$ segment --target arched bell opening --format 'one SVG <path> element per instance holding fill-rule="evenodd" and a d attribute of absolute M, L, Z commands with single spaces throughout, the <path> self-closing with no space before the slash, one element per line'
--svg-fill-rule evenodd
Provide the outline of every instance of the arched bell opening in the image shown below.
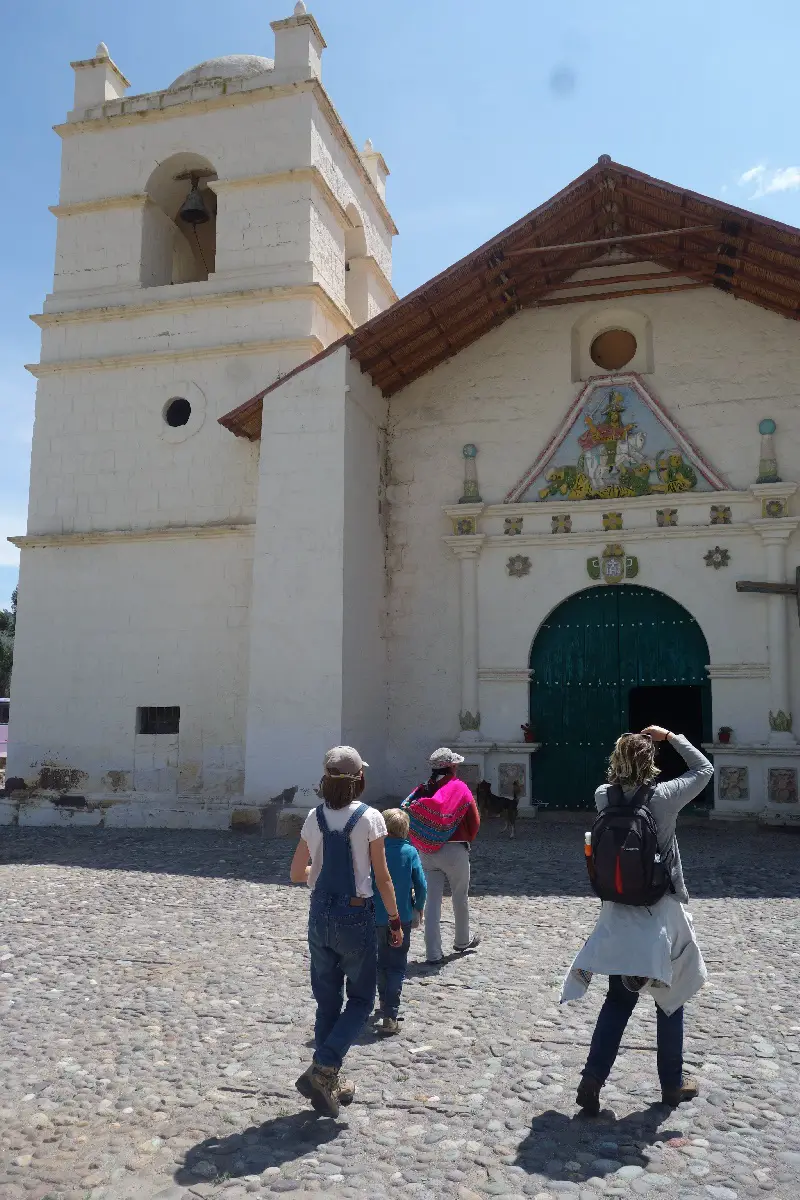
<path fill-rule="evenodd" d="M 204 281 L 215 269 L 217 203 L 215 194 L 207 184 L 218 176 L 212 163 L 198 154 L 181 153 L 172 156 L 157 166 L 148 179 L 145 190 L 149 200 L 145 209 L 142 236 L 142 285 L 149 286 Z"/>

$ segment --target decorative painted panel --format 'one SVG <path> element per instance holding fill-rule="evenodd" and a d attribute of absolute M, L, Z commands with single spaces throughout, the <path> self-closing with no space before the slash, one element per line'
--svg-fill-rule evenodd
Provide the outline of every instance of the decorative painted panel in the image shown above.
<path fill-rule="evenodd" d="M 782 518 L 788 515 L 788 501 L 784 498 L 771 498 L 762 498 L 762 517 L 773 519 Z"/>
<path fill-rule="evenodd" d="M 730 524 L 732 520 L 731 507 L 728 505 L 716 504 L 718 505 L 711 505 L 710 512 L 710 522 L 712 525 L 723 524 Z"/>
<path fill-rule="evenodd" d="M 510 501 L 580 500 L 720 490 L 726 486 L 667 415 L 637 376 L 622 376 L 610 382 L 594 381 L 580 394 L 563 427 L 506 499 Z"/>
<path fill-rule="evenodd" d="M 524 796 L 526 792 L 526 775 L 524 763 L 514 762 L 512 763 L 500 763 L 498 767 L 498 788 L 500 796 L 512 797 L 514 793 L 514 783 L 518 786 L 518 796 Z"/>
<path fill-rule="evenodd" d="M 678 510 L 673 507 L 668 509 L 658 509 L 656 513 L 657 527 L 670 527 L 677 526 L 678 522 Z"/>
<path fill-rule="evenodd" d="M 530 573 L 531 567 L 531 561 L 528 556 L 516 555 L 509 558 L 506 565 L 507 572 L 510 577 L 522 578 Z"/>
<path fill-rule="evenodd" d="M 726 548 L 722 548 L 718 545 L 708 551 L 704 556 L 704 561 L 707 567 L 712 567 L 716 570 L 729 566 L 730 561 L 730 553 Z"/>
<path fill-rule="evenodd" d="M 771 803 L 781 805 L 798 804 L 798 773 L 796 768 L 768 768 L 768 798 Z"/>
<path fill-rule="evenodd" d="M 719 768 L 719 800 L 736 802 L 749 800 L 749 770 L 747 766 L 735 766 L 727 765 Z"/>

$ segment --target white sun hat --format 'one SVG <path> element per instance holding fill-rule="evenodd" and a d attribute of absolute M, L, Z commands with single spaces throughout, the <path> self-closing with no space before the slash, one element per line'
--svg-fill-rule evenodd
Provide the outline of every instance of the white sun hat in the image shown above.
<path fill-rule="evenodd" d="M 446 747 L 440 747 L 430 756 L 429 761 L 430 765 L 435 769 L 462 764 L 465 760 L 463 756 Z"/>

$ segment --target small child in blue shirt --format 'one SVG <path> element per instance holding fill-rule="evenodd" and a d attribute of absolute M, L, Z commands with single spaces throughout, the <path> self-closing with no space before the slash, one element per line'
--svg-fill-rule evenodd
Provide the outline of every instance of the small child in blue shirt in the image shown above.
<path fill-rule="evenodd" d="M 418 852 L 408 840 L 409 816 L 399 809 L 388 809 L 383 814 L 387 830 L 385 842 L 386 859 L 395 892 L 396 900 L 403 931 L 403 942 L 401 947 L 391 947 L 388 934 L 388 915 L 379 894 L 375 892 L 374 899 L 377 936 L 379 1014 L 375 1031 L 385 1036 L 399 1033 L 398 1014 L 410 943 L 411 929 L 420 927 L 427 894 L 426 879 Z"/>

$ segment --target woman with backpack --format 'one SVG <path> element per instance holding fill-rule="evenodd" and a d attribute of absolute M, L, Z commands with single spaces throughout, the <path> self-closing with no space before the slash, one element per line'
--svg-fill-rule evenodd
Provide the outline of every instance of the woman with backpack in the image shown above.
<path fill-rule="evenodd" d="M 441 910 L 445 881 L 450 884 L 455 922 L 454 950 L 459 954 L 478 947 L 481 937 L 471 934 L 468 896 L 470 877 L 470 846 L 480 828 L 480 818 L 475 800 L 468 785 L 457 777 L 457 767 L 465 761 L 464 757 L 444 746 L 430 756 L 431 773 L 427 782 L 419 786 L 400 806 L 408 812 L 410 823 L 409 839 L 419 852 L 427 882 L 427 898 L 425 921 L 426 960 L 434 966 L 443 961 L 441 933 Z"/>
<path fill-rule="evenodd" d="M 608 783 L 598 788 L 594 799 L 599 815 L 585 846 L 591 886 L 603 902 L 595 929 L 573 962 L 562 991 L 562 1003 L 583 996 L 594 972 L 609 976 L 608 992 L 599 1015 L 577 1095 L 577 1104 L 590 1116 L 600 1112 L 600 1093 L 616 1059 L 626 1026 L 641 993 L 649 992 L 655 1000 L 657 1016 L 657 1064 L 663 1103 L 674 1107 L 697 1096 L 697 1084 L 683 1074 L 683 1004 L 699 991 L 706 979 L 706 969 L 694 935 L 676 834 L 677 814 L 703 791 L 713 774 L 713 764 L 684 737 L 652 725 L 638 734 L 630 732 L 619 737 L 609 761 Z M 656 743 L 667 741 L 685 760 L 688 770 L 677 779 L 655 784 L 659 771 L 655 764 Z"/>

